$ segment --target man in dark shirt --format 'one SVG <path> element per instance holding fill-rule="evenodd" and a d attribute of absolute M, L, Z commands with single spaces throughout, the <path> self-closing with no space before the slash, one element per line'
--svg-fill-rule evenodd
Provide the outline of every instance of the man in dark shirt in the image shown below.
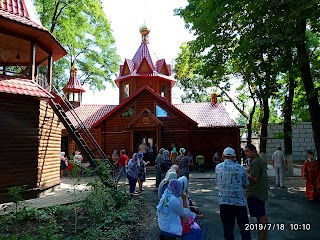
<path fill-rule="evenodd" d="M 120 156 L 119 158 L 115 163 L 116 166 L 118 164 L 120 169 L 119 174 L 116 181 L 119 182 L 120 178 L 121 180 L 122 175 L 126 176 L 126 163 L 127 163 L 129 159 L 127 155 L 125 154 L 125 150 L 121 150 L 120 152 Z"/>
<path fill-rule="evenodd" d="M 266 169 L 265 164 L 258 154 L 254 145 L 248 144 L 245 148 L 245 153 L 247 157 L 251 159 L 249 167 L 247 173 L 249 181 L 249 185 L 246 191 L 247 195 L 247 199 L 250 215 L 252 217 L 256 217 L 259 228 L 258 236 L 259 234 L 259 240 L 265 240 L 267 237 L 267 227 L 268 221 L 265 209 L 265 203 L 268 197 L 268 178 Z"/>

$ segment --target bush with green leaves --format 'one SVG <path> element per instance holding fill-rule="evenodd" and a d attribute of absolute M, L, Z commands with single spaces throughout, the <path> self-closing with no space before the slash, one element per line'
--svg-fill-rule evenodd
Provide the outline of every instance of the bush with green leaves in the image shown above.
<path fill-rule="evenodd" d="M 107 239 L 134 239 L 137 235 L 137 228 L 136 224 L 142 213 L 141 209 L 146 207 L 137 199 L 132 199 L 125 191 L 112 189 L 105 186 L 100 180 L 91 183 L 91 190 L 90 194 L 86 200 L 72 204 L 62 205 L 57 205 L 41 209 L 28 208 L 24 208 L 16 212 L 16 217 L 11 214 L 0 216 L 0 239 L 26 239 L 24 240 L 35 239 L 40 240 L 44 239 L 49 240 L 64 239 L 68 240 L 75 239 L 86 239 L 90 240 Z M 78 221 L 77 233 L 75 237 L 73 232 L 74 226 L 74 209 L 76 209 Z M 17 223 L 17 234 L 15 234 L 15 223 Z"/>

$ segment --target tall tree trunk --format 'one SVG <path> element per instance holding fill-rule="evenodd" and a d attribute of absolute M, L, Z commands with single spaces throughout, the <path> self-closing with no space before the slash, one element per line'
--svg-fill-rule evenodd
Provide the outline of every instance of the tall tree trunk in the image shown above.
<path fill-rule="evenodd" d="M 305 35 L 306 31 L 306 19 L 302 19 L 298 28 L 299 34 L 301 41 L 297 45 L 298 55 L 300 62 L 300 68 L 301 76 L 304 86 L 306 92 L 309 109 L 313 131 L 314 137 L 314 141 L 318 156 L 320 153 L 320 106 L 318 100 L 318 92 L 314 88 L 313 80 L 312 79 L 310 66 L 309 55 L 307 51 L 306 44 L 306 39 Z"/>
<path fill-rule="evenodd" d="M 251 97 L 253 101 L 253 106 L 251 112 L 250 111 L 247 127 L 247 144 L 251 144 L 252 142 L 252 128 L 253 118 L 256 108 L 256 101 L 255 96 L 252 89 L 250 81 L 248 81 L 248 87 L 250 94 Z"/>
<path fill-rule="evenodd" d="M 261 128 L 260 145 L 260 153 L 265 156 L 261 156 L 264 157 L 265 157 L 265 161 L 266 160 L 265 153 L 266 155 L 267 139 L 267 130 L 269 118 L 270 112 L 268 99 L 267 97 L 263 97 L 262 99 L 263 105 L 263 115 L 261 123 Z"/>
<path fill-rule="evenodd" d="M 247 133 L 248 131 L 247 135 L 248 133 L 247 140 L 247 144 L 251 144 L 252 142 L 252 129 L 253 117 L 255 112 L 256 106 L 256 102 L 254 99 L 253 104 L 252 110 L 249 115 L 249 120 L 247 126 Z"/>
<path fill-rule="evenodd" d="M 294 92 L 296 85 L 296 84 L 295 80 L 289 72 L 289 78 L 287 84 L 288 96 L 285 96 L 283 108 L 284 116 L 284 124 L 283 128 L 284 138 L 284 148 L 287 156 L 288 164 L 288 175 L 291 176 L 293 175 L 293 169 L 292 148 L 292 119 L 291 119 L 293 108 L 293 104 Z"/>
<path fill-rule="evenodd" d="M 261 158 L 264 162 L 267 169 L 268 164 L 266 155 L 267 139 L 267 135 L 268 131 L 267 130 L 270 112 L 269 105 L 269 101 L 268 103 L 269 98 L 265 96 L 262 98 L 263 108 L 263 115 L 261 121 L 261 127 L 260 146 L 260 152 L 259 154 Z"/>

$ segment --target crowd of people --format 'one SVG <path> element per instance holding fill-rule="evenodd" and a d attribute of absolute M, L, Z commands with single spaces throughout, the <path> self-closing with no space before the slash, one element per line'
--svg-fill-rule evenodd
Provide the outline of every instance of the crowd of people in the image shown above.
<path fill-rule="evenodd" d="M 69 177 L 73 172 L 76 176 L 80 176 L 81 172 L 81 170 L 90 166 L 90 163 L 83 158 L 80 151 L 75 151 L 69 158 L 67 157 L 65 152 L 61 152 L 60 155 L 60 177 L 64 177 L 67 173 Z"/>
<path fill-rule="evenodd" d="M 268 200 L 268 180 L 266 163 L 260 157 L 254 145 L 248 144 L 243 151 L 245 155 L 241 154 L 240 159 L 237 159 L 236 153 L 232 146 L 225 148 L 221 156 L 217 151 L 214 155 L 212 161 L 215 168 L 215 179 L 218 189 L 218 202 L 220 209 L 220 217 L 223 228 L 225 239 L 234 239 L 234 226 L 237 221 L 242 240 L 251 239 L 251 233 L 245 226 L 249 224 L 248 211 L 251 217 L 256 217 L 257 225 L 262 226 L 269 224 L 264 203 Z M 170 151 L 160 147 L 154 161 L 156 169 L 156 186 L 158 190 L 159 203 L 156 208 L 158 220 L 158 225 L 161 231 L 160 238 L 173 237 L 185 239 L 209 239 L 206 222 L 198 207 L 194 205 L 188 193 L 189 175 L 189 170 L 193 168 L 194 161 L 192 154 L 184 148 L 178 149 L 174 146 Z M 130 160 L 124 149 L 119 151 L 114 150 L 112 158 L 119 171 L 116 180 L 117 184 L 121 179 L 128 179 L 129 191 L 132 196 L 139 195 L 144 190 L 143 184 L 146 180 L 146 167 L 150 162 L 150 144 L 140 144 L 137 152 L 132 155 Z M 306 180 L 306 197 L 311 200 L 320 200 L 320 164 L 314 157 L 314 152 L 308 151 L 308 159 L 304 162 L 301 173 L 301 177 Z M 279 145 L 272 156 L 272 164 L 275 171 L 275 186 L 285 189 L 284 179 L 285 173 L 288 168 L 288 163 L 286 155 Z M 76 151 L 71 162 L 66 158 L 65 153 L 61 151 L 61 177 L 72 164 L 83 164 L 83 159 L 79 151 Z M 267 229 L 262 227 L 257 229 L 260 240 L 267 239 Z"/>

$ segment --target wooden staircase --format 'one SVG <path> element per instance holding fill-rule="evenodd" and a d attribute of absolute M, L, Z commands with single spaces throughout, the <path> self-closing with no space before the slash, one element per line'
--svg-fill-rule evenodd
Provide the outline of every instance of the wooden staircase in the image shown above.
<path fill-rule="evenodd" d="M 105 185 L 111 188 L 116 188 L 114 173 L 115 168 L 90 132 L 76 113 L 72 104 L 67 100 L 65 96 L 61 96 L 56 90 L 52 95 L 57 96 L 55 99 L 48 100 L 50 105 L 68 132 L 71 138 L 73 138 L 79 148 L 80 148 L 81 152 L 89 162 L 91 168 L 96 169 L 98 165 L 97 159 L 101 159 L 111 174 L 108 176 L 103 175 L 103 178 L 98 170 L 97 173 Z M 69 118 L 66 114 L 64 108 L 70 113 L 76 125 L 75 127 Z M 91 149 L 89 146 L 80 134 L 85 135 L 88 142 L 92 147 Z M 60 105 L 63 104 L 63 107 Z"/>

